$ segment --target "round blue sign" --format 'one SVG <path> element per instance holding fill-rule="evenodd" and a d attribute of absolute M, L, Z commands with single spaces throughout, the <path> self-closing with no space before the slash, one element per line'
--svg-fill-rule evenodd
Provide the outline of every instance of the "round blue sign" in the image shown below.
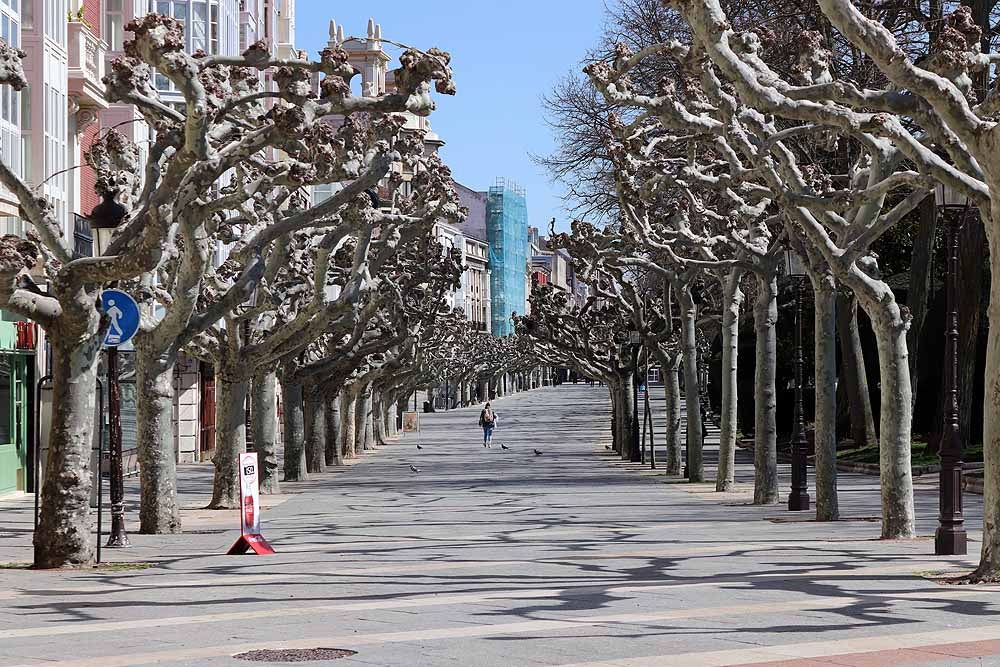
<path fill-rule="evenodd" d="M 109 324 L 104 341 L 105 347 L 113 347 L 121 345 L 129 341 L 138 332 L 140 321 L 140 313 L 138 305 L 131 296 L 119 290 L 110 289 L 103 291 L 101 296 L 102 310 L 109 319 Z"/>

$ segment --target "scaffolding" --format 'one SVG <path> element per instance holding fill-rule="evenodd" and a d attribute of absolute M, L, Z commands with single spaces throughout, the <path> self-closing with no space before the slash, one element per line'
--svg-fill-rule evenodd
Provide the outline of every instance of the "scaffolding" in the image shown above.
<path fill-rule="evenodd" d="M 524 314 L 526 303 L 527 262 L 528 240 L 528 223 L 525 191 L 516 183 L 503 178 L 498 178 L 495 185 L 489 189 L 487 203 L 487 234 L 490 251 L 490 279 L 492 314 L 491 328 L 494 335 L 505 336 L 513 333 L 512 313 Z"/>

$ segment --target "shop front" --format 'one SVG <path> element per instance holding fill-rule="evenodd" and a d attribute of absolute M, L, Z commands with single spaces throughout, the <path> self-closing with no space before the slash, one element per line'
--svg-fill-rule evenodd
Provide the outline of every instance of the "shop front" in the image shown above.
<path fill-rule="evenodd" d="M 33 491 L 32 476 L 32 407 L 33 359 L 35 343 L 35 325 L 27 322 L 0 321 L 0 495 L 18 491 Z"/>

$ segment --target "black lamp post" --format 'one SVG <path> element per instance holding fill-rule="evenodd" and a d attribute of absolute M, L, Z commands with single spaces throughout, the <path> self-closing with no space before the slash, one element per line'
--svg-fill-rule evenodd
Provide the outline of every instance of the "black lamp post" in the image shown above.
<path fill-rule="evenodd" d="M 788 499 L 788 510 L 793 511 L 803 511 L 811 509 L 807 483 L 807 453 L 808 445 L 805 432 L 803 402 L 803 380 L 802 301 L 804 285 L 806 274 L 805 267 L 798 255 L 789 249 L 785 249 L 784 262 L 785 275 L 792 279 L 795 291 L 795 349 L 794 356 L 795 378 L 795 397 L 793 433 L 791 442 L 792 470 L 791 490 Z"/>
<path fill-rule="evenodd" d="M 940 466 L 939 481 L 939 525 L 935 534 L 935 555 L 962 555 L 967 553 L 967 536 L 964 523 L 962 489 L 963 463 L 963 449 L 959 420 L 958 360 L 958 276 L 959 234 L 967 219 L 970 206 L 969 198 L 940 183 L 935 189 L 936 204 L 945 221 L 947 317 L 945 337 L 944 420 L 939 447 Z"/>
<path fill-rule="evenodd" d="M 119 376 L 118 346 L 109 346 L 107 350 L 107 367 L 108 383 L 111 525 L 107 547 L 120 548 L 131 546 L 125 528 L 123 451 L 120 410 L 121 396 Z M 95 256 L 106 256 L 116 231 L 127 215 L 127 209 L 116 201 L 117 191 L 110 190 L 102 193 L 102 202 L 93 209 L 89 218 L 95 244 Z"/>

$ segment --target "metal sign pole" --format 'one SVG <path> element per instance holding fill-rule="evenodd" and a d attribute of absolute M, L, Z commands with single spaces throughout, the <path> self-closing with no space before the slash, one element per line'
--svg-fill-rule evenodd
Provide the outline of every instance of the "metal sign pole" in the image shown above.
<path fill-rule="evenodd" d="M 125 529 L 124 490 L 124 481 L 120 403 L 120 389 L 118 365 L 118 350 L 117 345 L 107 348 L 107 361 L 109 408 L 110 491 L 111 495 L 111 526 L 107 547 L 122 548 L 131 546 Z"/>
<path fill-rule="evenodd" d="M 103 471 L 104 449 L 103 445 L 104 439 L 104 393 L 103 384 L 99 378 L 97 378 L 98 414 L 98 462 L 97 471 L 98 481 L 97 526 L 96 562 L 100 565 L 102 557 L 102 526 L 103 504 Z"/>
<path fill-rule="evenodd" d="M 36 385 L 35 419 L 34 460 L 34 468 L 33 472 L 34 482 L 34 531 L 38 528 L 40 502 L 40 484 L 41 474 L 40 470 L 41 460 L 41 394 L 44 383 L 52 380 L 52 375 L 48 374 L 39 379 Z"/>

